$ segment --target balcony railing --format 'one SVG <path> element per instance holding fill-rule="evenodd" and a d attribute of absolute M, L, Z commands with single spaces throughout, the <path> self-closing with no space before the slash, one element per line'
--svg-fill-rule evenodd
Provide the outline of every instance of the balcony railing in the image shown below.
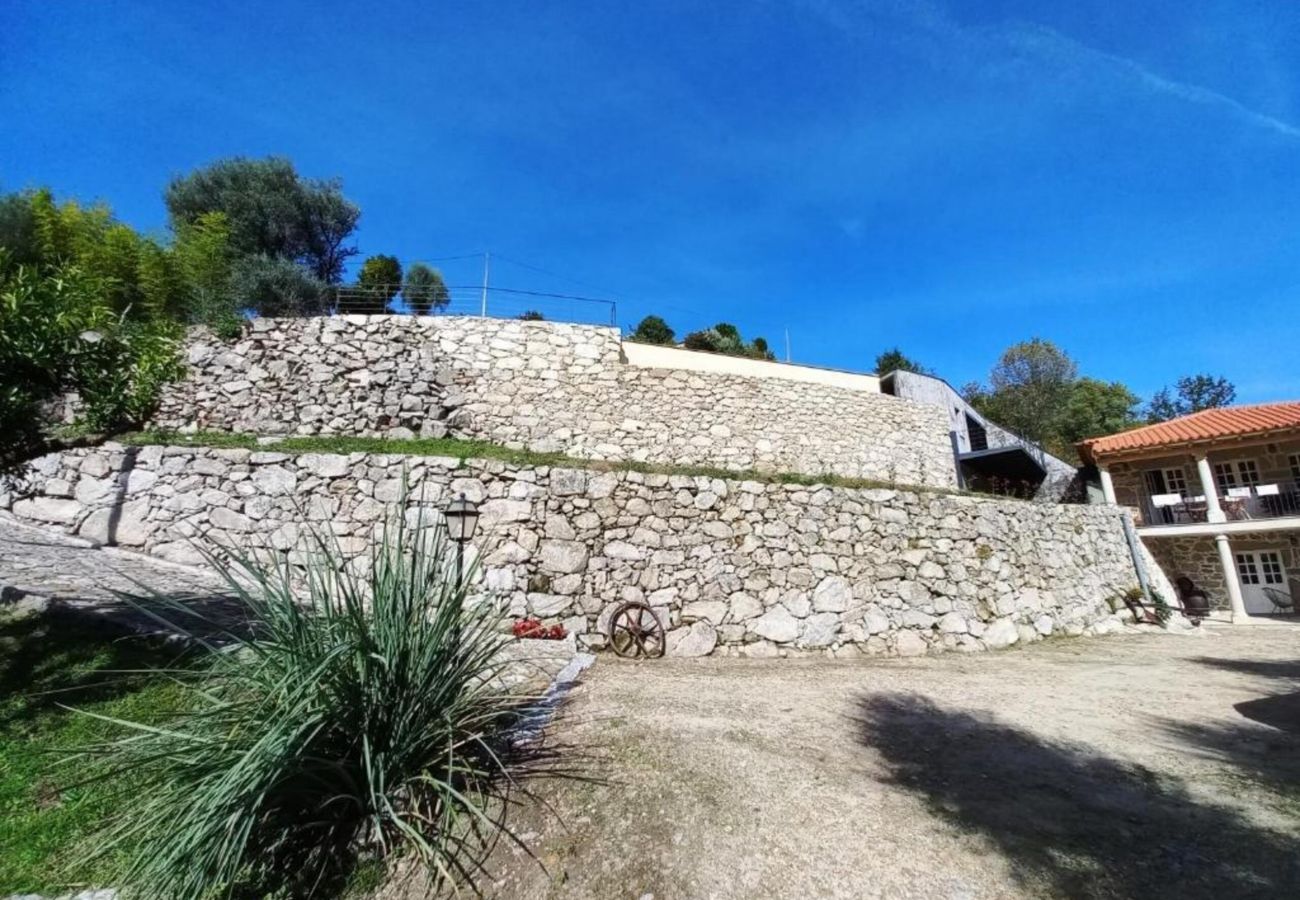
<path fill-rule="evenodd" d="M 1219 505 L 1228 521 L 1266 520 L 1290 517 L 1300 517 L 1300 483 L 1273 483 L 1240 488 L 1229 488 L 1219 496 Z M 1143 496 L 1141 512 L 1144 525 L 1153 526 L 1202 523 L 1208 521 L 1208 502 L 1204 495 L 1187 492 L 1166 494 L 1147 494 Z"/>

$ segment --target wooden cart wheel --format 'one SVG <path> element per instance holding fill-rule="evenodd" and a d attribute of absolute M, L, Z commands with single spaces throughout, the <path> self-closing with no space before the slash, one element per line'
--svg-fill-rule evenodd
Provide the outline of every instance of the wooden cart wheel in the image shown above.
<path fill-rule="evenodd" d="M 665 649 L 664 629 L 658 617 L 651 607 L 643 603 L 630 601 L 619 606 L 611 617 L 608 634 L 611 647 L 618 656 L 628 658 L 657 658 L 663 656 Z"/>

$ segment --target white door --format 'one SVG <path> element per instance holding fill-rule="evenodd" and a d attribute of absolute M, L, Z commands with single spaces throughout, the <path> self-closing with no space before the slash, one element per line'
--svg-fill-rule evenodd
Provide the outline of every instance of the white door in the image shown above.
<path fill-rule="evenodd" d="M 1264 550 L 1236 552 L 1235 557 L 1245 608 L 1248 613 L 1271 613 L 1280 611 L 1269 598 L 1268 589 L 1289 596 L 1289 587 L 1279 551 Z"/>

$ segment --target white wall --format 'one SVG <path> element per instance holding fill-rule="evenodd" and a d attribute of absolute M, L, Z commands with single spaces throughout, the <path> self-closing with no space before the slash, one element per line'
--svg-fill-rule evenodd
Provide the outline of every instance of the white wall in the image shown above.
<path fill-rule="evenodd" d="M 696 371 L 813 383 L 876 393 L 880 392 L 879 380 L 875 375 L 746 358 L 666 346 L 625 341 L 622 346 L 627 362 L 635 367 Z"/>

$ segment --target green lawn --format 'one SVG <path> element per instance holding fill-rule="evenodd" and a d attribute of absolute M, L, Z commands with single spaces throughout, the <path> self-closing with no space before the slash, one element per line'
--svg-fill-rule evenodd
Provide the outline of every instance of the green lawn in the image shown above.
<path fill-rule="evenodd" d="M 96 771 L 93 759 L 67 760 L 67 751 L 115 737 L 115 726 L 68 710 L 68 706 L 110 716 L 155 722 L 179 708 L 183 694 L 174 682 L 150 672 L 119 673 L 123 670 L 145 670 L 174 664 L 179 650 L 106 631 L 102 624 L 94 628 L 65 614 L 38 614 L 22 617 L 0 612 L 0 896 L 25 892 L 58 893 L 76 886 L 111 886 L 114 860 L 84 861 L 95 825 L 114 808 L 116 792 L 130 790 L 130 784 L 72 786 Z"/>

